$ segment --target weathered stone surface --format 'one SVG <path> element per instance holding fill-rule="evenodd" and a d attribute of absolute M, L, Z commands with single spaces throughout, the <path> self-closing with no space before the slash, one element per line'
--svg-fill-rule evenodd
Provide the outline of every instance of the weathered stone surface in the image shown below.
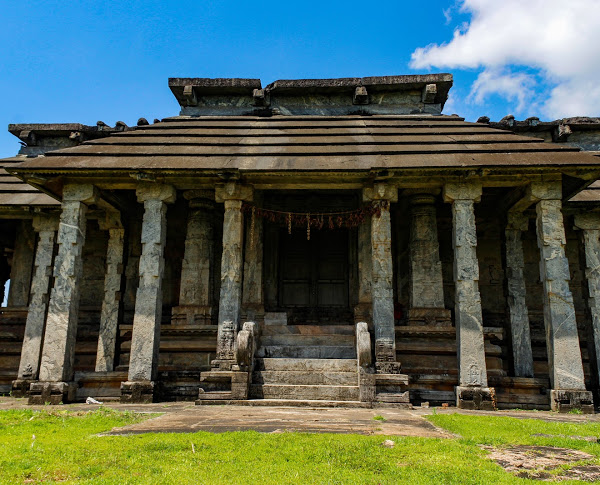
<path fill-rule="evenodd" d="M 570 272 L 564 248 L 566 241 L 564 230 L 561 199 L 539 200 L 536 206 L 537 218 L 537 237 L 540 254 L 540 278 L 543 283 L 544 317 L 551 384 L 553 389 L 576 390 L 585 390 L 583 369 L 573 299 L 569 288 Z M 555 198 L 560 192 L 560 183 L 555 183 L 544 192 Z"/>
<path fill-rule="evenodd" d="M 370 369 L 372 364 L 372 354 L 370 334 L 368 330 L 368 326 L 366 322 L 360 322 L 356 324 L 356 335 L 357 357 L 358 368 L 366 369 Z"/>
<path fill-rule="evenodd" d="M 355 320 L 361 321 L 364 320 L 368 322 L 372 320 L 372 257 L 371 234 L 371 216 L 368 216 L 364 222 L 358 228 L 358 246 L 357 250 L 358 256 L 358 303 L 354 310 Z"/>
<path fill-rule="evenodd" d="M 430 194 L 419 194 L 411 196 L 410 265 L 410 308 L 444 308 L 444 299 L 441 261 L 439 255 L 439 246 L 437 232 L 437 223 L 435 203 L 435 197 Z"/>
<path fill-rule="evenodd" d="M 505 231 L 506 263 L 507 285 L 508 293 L 507 298 L 511 331 L 514 371 L 516 377 L 533 377 L 533 357 L 532 353 L 528 310 L 526 302 L 526 289 L 523 271 L 524 265 L 523 245 L 521 239 L 522 232 L 528 229 L 528 218 L 520 213 L 509 212 L 507 224 Z"/>
<path fill-rule="evenodd" d="M 224 201 L 225 207 L 223 230 L 223 253 L 221 263 L 221 283 L 218 322 L 217 357 L 213 364 L 214 368 L 229 369 L 234 359 L 233 349 L 239 323 L 241 305 L 243 242 L 243 215 L 241 211 L 242 200 L 230 199 Z M 218 199 L 226 195 L 239 196 L 244 191 L 235 188 L 230 190 L 217 191 Z"/>
<path fill-rule="evenodd" d="M 587 300 L 592 322 L 592 330 L 597 366 L 600 359 L 600 213 L 588 213 L 586 214 L 580 214 L 575 216 L 575 227 L 581 230 L 585 255 L 585 273 L 587 281 L 588 295 Z"/>
<path fill-rule="evenodd" d="M 38 379 L 40 360 L 48 300 L 52 264 L 56 232 L 58 228 L 59 219 L 58 214 L 40 214 L 33 217 L 33 226 L 39 235 L 35 259 L 35 268 L 30 290 L 30 304 L 28 310 L 18 375 L 18 380 L 34 380 Z M 23 386 L 13 385 L 13 395 L 21 398 L 23 394 L 19 391 Z"/>
<path fill-rule="evenodd" d="M 162 310 L 162 283 L 164 268 L 164 249 L 166 238 L 166 203 L 174 201 L 176 197 L 175 190 L 172 186 L 168 186 L 157 184 L 141 184 L 136 191 L 139 202 L 144 202 L 144 211 L 141 240 L 142 244 L 142 252 L 139 263 L 139 285 L 137 290 L 129 366 L 128 383 L 139 381 L 147 383 L 153 381 L 158 363 L 158 356 Z M 138 394 L 136 386 L 122 385 L 122 401 L 135 399 Z M 145 394 L 153 391 L 147 385 L 139 396 L 146 400 Z"/>
<path fill-rule="evenodd" d="M 184 194 L 190 201 L 189 205 L 190 209 L 188 219 L 184 256 L 182 264 L 179 305 L 173 309 L 173 319 L 174 323 L 191 325 L 196 324 L 210 324 L 212 315 L 214 256 L 214 230 L 213 226 L 214 210 L 214 202 L 206 197 L 214 198 L 214 193 L 206 191 L 191 191 Z"/>
<path fill-rule="evenodd" d="M 107 248 L 105 278 L 104 283 L 104 295 L 101 312 L 96 363 L 95 372 L 109 372 L 114 370 L 116 344 L 119 320 L 119 312 L 121 301 L 121 285 L 123 268 L 124 230 L 120 222 L 120 215 L 115 213 L 108 217 L 106 221 L 100 223 L 101 229 L 108 230 L 109 236 Z"/>
<path fill-rule="evenodd" d="M 242 303 L 242 315 L 244 319 L 261 321 L 264 317 L 263 269 L 263 218 L 257 216 L 252 212 L 248 217 L 246 228 L 246 236 L 244 258 L 243 280 Z"/>
<path fill-rule="evenodd" d="M 72 382 L 33 382 L 30 387 L 28 404 L 33 405 L 41 405 L 50 404 L 55 405 L 72 402 L 76 399 L 76 385 Z"/>
<path fill-rule="evenodd" d="M 594 410 L 593 397 L 591 391 L 577 390 L 565 390 L 555 389 L 551 391 L 551 410 L 566 413 L 577 410 L 587 414 L 594 414 Z"/>
<path fill-rule="evenodd" d="M 393 288 L 392 284 L 393 272 L 393 265 L 391 249 L 391 228 L 389 207 L 383 204 L 379 215 L 375 214 L 371 219 L 372 274 L 372 282 L 371 286 L 373 307 L 373 324 L 375 336 L 375 354 L 376 362 L 396 362 L 396 356 L 395 345 Z M 364 199 L 379 200 L 387 202 L 397 199 L 397 188 L 381 184 L 375 184 L 374 189 L 364 189 Z"/>
<path fill-rule="evenodd" d="M 481 185 L 473 184 L 449 184 L 444 187 L 444 199 L 452 203 L 455 295 L 455 318 L 457 331 L 460 387 L 470 387 L 487 388 L 487 375 L 484 345 L 481 301 L 478 284 L 479 276 L 479 269 L 476 251 L 477 237 L 475 222 L 474 204 L 481 196 Z M 460 405 L 462 401 L 459 398 L 456 402 Z"/>
<path fill-rule="evenodd" d="M 120 399 L 122 403 L 152 403 L 154 399 L 156 384 L 152 381 L 147 381 L 141 380 L 139 381 L 128 381 L 121 383 L 121 397 Z"/>
<path fill-rule="evenodd" d="M 485 387 L 467 387 L 459 386 L 456 387 L 457 407 L 462 409 L 481 410 L 485 410 L 492 411 L 496 409 L 496 403 L 494 389 Z"/>
<path fill-rule="evenodd" d="M 90 203 L 95 202 L 96 188 L 90 185 L 66 185 L 63 191 L 62 211 L 58 233 L 58 252 L 54 265 L 54 286 L 51 291 L 39 377 L 39 381 L 58 382 L 71 382 L 73 373 L 74 348 L 79 312 L 79 295 L 82 272 L 82 252 L 85 239 L 87 206 L 82 201 Z"/>
<path fill-rule="evenodd" d="M 17 228 L 14 251 L 12 261 L 10 277 L 10 288 L 7 303 L 8 307 L 25 307 L 28 305 L 34 258 L 35 233 L 30 220 L 22 220 L 19 224 Z"/>

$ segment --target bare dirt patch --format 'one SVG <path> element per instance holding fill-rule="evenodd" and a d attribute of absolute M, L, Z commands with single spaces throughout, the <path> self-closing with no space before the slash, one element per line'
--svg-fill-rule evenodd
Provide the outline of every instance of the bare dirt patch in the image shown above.
<path fill-rule="evenodd" d="M 600 466 L 588 462 L 596 457 L 587 453 L 578 450 L 541 446 L 526 446 L 522 445 L 505 448 L 497 448 L 486 446 L 482 447 L 491 453 L 487 456 L 509 472 L 520 478 L 536 479 L 546 481 L 578 480 L 592 482 L 600 480 Z"/>

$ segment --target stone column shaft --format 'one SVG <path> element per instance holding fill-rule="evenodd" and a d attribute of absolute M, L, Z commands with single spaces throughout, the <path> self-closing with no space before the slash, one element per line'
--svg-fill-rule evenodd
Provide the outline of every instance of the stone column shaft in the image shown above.
<path fill-rule="evenodd" d="M 214 192 L 202 191 L 191 191 L 183 195 L 189 200 L 189 211 L 184 256 L 182 264 L 179 304 L 173 311 L 173 318 L 179 323 L 191 325 L 196 323 L 205 324 L 211 324 L 213 296 L 214 242 L 213 214 L 214 210 Z"/>
<path fill-rule="evenodd" d="M 548 353 L 551 381 L 553 389 L 572 389 L 585 390 L 583 370 L 573 300 L 569 287 L 570 274 L 564 247 L 566 243 L 560 197 L 556 199 L 540 200 L 536 205 L 538 246 L 540 250 L 540 277 L 543 283 L 544 293 L 544 319 L 546 327 Z"/>
<path fill-rule="evenodd" d="M 121 299 L 121 290 L 123 266 L 124 236 L 124 230 L 120 222 L 120 215 L 116 213 L 108 216 L 106 222 L 100 223 L 100 227 L 109 232 L 109 237 L 107 247 L 106 267 L 104 287 L 104 296 L 102 305 L 95 372 L 110 372 L 114 370 L 115 357 Z"/>
<path fill-rule="evenodd" d="M 51 292 L 46 322 L 46 327 L 39 374 L 39 383 L 32 383 L 30 391 L 30 404 L 49 402 L 56 404 L 74 399 L 74 388 L 71 383 L 73 376 L 74 350 L 79 312 L 79 295 L 82 273 L 82 253 L 85 240 L 87 204 L 96 202 L 97 190 L 93 185 L 66 185 L 63 189 L 63 198 L 58 235 L 58 252 L 54 264 L 54 285 Z"/>
<path fill-rule="evenodd" d="M 588 304 L 592 320 L 592 328 L 596 355 L 596 359 L 600 360 L 600 241 L 600 227 L 597 229 L 589 229 L 583 231 L 586 265 L 586 273 L 588 289 Z"/>
<path fill-rule="evenodd" d="M 439 246 L 437 232 L 437 220 L 434 196 L 429 194 L 419 194 L 413 196 L 411 202 L 412 207 L 411 215 L 410 250 L 410 308 L 444 308 L 442 269 L 439 253 Z"/>
<path fill-rule="evenodd" d="M 480 200 L 482 189 L 481 185 L 476 183 L 467 184 L 449 184 L 444 187 L 444 199 L 448 202 L 452 202 L 455 294 L 455 320 L 456 324 L 459 372 L 459 386 L 457 390 L 457 403 L 459 407 L 466 408 L 492 409 L 494 405 L 488 387 L 481 302 L 478 283 L 479 277 L 479 268 L 476 250 L 477 240 L 474 203 Z"/>
<path fill-rule="evenodd" d="M 364 321 L 372 323 L 372 257 L 371 234 L 371 227 L 372 223 L 371 216 L 367 216 L 366 220 L 358 226 L 358 245 L 357 249 L 358 261 L 358 304 L 354 311 L 355 315 L 355 321 L 360 322 Z"/>
<path fill-rule="evenodd" d="M 144 211 L 141 240 L 142 244 L 142 252 L 139 263 L 139 285 L 137 290 L 131 347 L 128 379 L 129 383 L 141 381 L 151 387 L 150 382 L 154 379 L 158 364 L 158 359 L 160 340 L 160 330 L 162 314 L 162 283 L 164 268 L 164 248 L 166 241 L 166 221 L 167 203 L 175 202 L 176 196 L 175 189 L 171 186 L 148 183 L 139 185 L 136 192 L 139 201 L 144 203 Z M 149 395 L 153 393 L 153 389 L 149 388 L 142 392 L 146 396 L 142 400 L 150 399 Z M 132 400 L 138 400 L 136 395 Z"/>
<path fill-rule="evenodd" d="M 33 227 L 39 236 L 34 264 L 35 268 L 31 284 L 30 297 L 17 380 L 13 382 L 13 397 L 22 397 L 29 391 L 29 382 L 38 378 L 40 361 L 50 286 L 50 278 L 52 274 L 52 266 L 56 233 L 59 220 L 57 215 L 42 214 L 34 216 Z"/>
<path fill-rule="evenodd" d="M 10 288 L 7 303 L 7 307 L 26 307 L 29 302 L 29 296 L 33 267 L 34 259 L 35 233 L 30 220 L 22 220 L 17 228 L 14 251 L 12 258 L 12 265 L 10 279 Z"/>
<path fill-rule="evenodd" d="M 243 260 L 243 215 L 241 209 L 243 200 L 251 200 L 253 196 L 252 188 L 232 183 L 217 187 L 216 198 L 217 202 L 223 202 L 225 209 L 223 227 L 223 248 L 221 262 L 221 276 L 216 357 L 212 364 L 214 369 L 229 370 L 235 359 L 235 340 L 239 326 L 242 296 Z"/>
<path fill-rule="evenodd" d="M 88 185 L 65 186 L 58 235 L 58 252 L 54 266 L 55 283 L 52 289 L 46 323 L 46 329 L 39 380 L 55 382 L 72 380 L 75 341 L 78 319 L 80 282 L 82 274 L 82 252 L 85 239 L 87 202 L 93 202 L 96 197 L 95 187 Z"/>
<path fill-rule="evenodd" d="M 249 321 L 256 321 L 264 318 L 263 264 L 263 219 L 251 214 L 247 225 L 247 236 L 245 244 L 243 278 L 242 309 L 246 319 Z"/>
<path fill-rule="evenodd" d="M 507 277 L 508 303 L 515 377 L 534 377 L 532 349 L 530 334 L 530 325 L 526 300 L 526 287 L 523 273 L 524 263 L 523 247 L 521 238 L 522 232 L 528 229 L 528 218 L 520 213 L 509 212 L 507 226 L 505 230 L 506 261 Z"/>
<path fill-rule="evenodd" d="M 393 263 L 391 247 L 391 222 L 389 208 L 390 202 L 397 201 L 397 188 L 383 183 L 376 183 L 373 188 L 364 189 L 363 198 L 374 202 L 380 205 L 380 213 L 373 215 L 371 219 L 372 281 L 371 287 L 372 297 L 373 326 L 375 337 L 375 364 L 378 371 L 385 372 L 399 372 L 399 365 L 396 361 L 395 328 L 393 286 Z"/>

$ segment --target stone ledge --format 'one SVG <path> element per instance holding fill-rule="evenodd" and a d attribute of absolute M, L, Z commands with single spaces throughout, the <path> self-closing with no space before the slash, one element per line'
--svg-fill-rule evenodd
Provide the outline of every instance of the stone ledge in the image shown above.
<path fill-rule="evenodd" d="M 127 381 L 121 383 L 121 393 L 120 402 L 125 403 L 148 404 L 154 402 L 155 384 L 153 381 Z"/>
<path fill-rule="evenodd" d="M 56 405 L 74 402 L 76 397 L 76 384 L 73 382 L 45 382 L 33 382 L 30 387 L 28 405 L 42 405 L 47 404 Z"/>

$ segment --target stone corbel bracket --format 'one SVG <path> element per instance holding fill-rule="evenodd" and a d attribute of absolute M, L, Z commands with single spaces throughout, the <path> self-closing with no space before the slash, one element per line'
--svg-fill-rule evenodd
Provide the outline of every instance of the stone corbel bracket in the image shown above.
<path fill-rule="evenodd" d="M 217 203 L 223 203 L 227 200 L 235 200 L 252 201 L 254 196 L 253 186 L 240 184 L 235 182 L 228 182 L 224 184 L 218 184 L 215 189 L 215 199 Z"/>
<path fill-rule="evenodd" d="M 437 95 L 437 85 L 435 84 L 428 84 L 423 88 L 422 97 L 422 102 L 426 104 L 431 104 L 435 103 L 435 99 Z"/>
<path fill-rule="evenodd" d="M 354 93 L 353 98 L 353 104 L 356 105 L 365 105 L 369 104 L 369 96 L 366 87 L 362 86 L 357 86 Z"/>

